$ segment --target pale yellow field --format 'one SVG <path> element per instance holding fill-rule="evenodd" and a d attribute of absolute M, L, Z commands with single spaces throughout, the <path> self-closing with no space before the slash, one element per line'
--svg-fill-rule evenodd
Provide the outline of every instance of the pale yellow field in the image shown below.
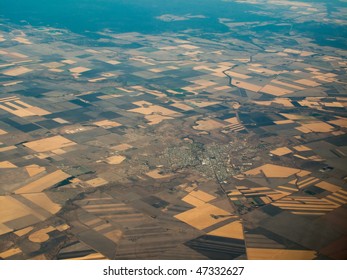
<path fill-rule="evenodd" d="M 231 124 L 240 124 L 238 119 L 236 118 L 238 117 L 233 117 L 231 118 L 223 120 Z"/>
<path fill-rule="evenodd" d="M 63 224 L 58 226 L 55 228 L 59 231 L 61 231 L 61 232 L 66 230 L 70 228 L 70 226 L 66 224 Z"/>
<path fill-rule="evenodd" d="M 241 79 L 247 79 L 251 78 L 251 76 L 235 72 L 231 71 L 227 71 L 226 73 L 230 76 L 235 77 Z"/>
<path fill-rule="evenodd" d="M 310 171 L 302 170 L 296 174 L 300 177 L 303 177 L 308 175 L 312 173 Z"/>
<path fill-rule="evenodd" d="M 179 45 L 179 47 L 192 50 L 193 49 L 197 49 L 200 47 L 188 44 L 181 44 L 183 45 Z"/>
<path fill-rule="evenodd" d="M 69 69 L 70 72 L 79 74 L 87 71 L 91 70 L 91 69 L 84 67 L 77 67 Z"/>
<path fill-rule="evenodd" d="M 133 147 L 134 146 L 132 146 L 128 144 L 119 144 L 121 145 L 114 146 L 111 148 L 112 150 L 121 151 L 125 151 Z"/>
<path fill-rule="evenodd" d="M 56 122 L 63 124 L 65 124 L 69 123 L 69 122 L 61 118 L 54 118 L 53 120 Z"/>
<path fill-rule="evenodd" d="M 174 217 L 200 230 L 203 229 L 230 218 L 230 213 L 226 211 L 208 203 L 204 204 L 177 215 Z M 216 216 L 220 215 L 223 217 L 218 217 L 217 219 L 212 216 Z"/>
<path fill-rule="evenodd" d="M 30 165 L 29 165 L 25 167 L 26 170 L 29 176 L 32 177 L 46 170 L 45 167 L 41 167 L 41 166 L 34 164 Z"/>
<path fill-rule="evenodd" d="M 15 38 L 11 40 L 16 41 L 20 43 L 29 45 L 32 44 L 27 38 L 19 37 L 15 37 Z"/>
<path fill-rule="evenodd" d="M 280 96 L 294 92 L 291 90 L 286 89 L 271 85 L 265 85 L 261 90 L 261 92 L 267 93 L 276 96 Z"/>
<path fill-rule="evenodd" d="M 214 90 L 219 91 L 231 89 L 230 88 L 229 86 L 221 86 L 219 87 L 215 87 Z M 225 75 L 223 74 L 222 74 L 223 76 Z"/>
<path fill-rule="evenodd" d="M 1 162 L 0 163 L 0 170 L 1 168 L 6 169 L 10 168 L 14 168 L 18 167 L 9 161 L 3 161 Z"/>
<path fill-rule="evenodd" d="M 51 151 L 53 152 L 52 153 L 59 155 L 65 154 L 67 152 L 65 150 L 61 149 L 56 149 Z"/>
<path fill-rule="evenodd" d="M 292 88 L 298 90 L 303 90 L 306 88 L 296 85 L 295 85 L 288 83 L 276 80 L 272 80 L 271 83 L 273 83 L 284 86 Z"/>
<path fill-rule="evenodd" d="M 106 120 L 101 120 L 103 121 L 94 122 L 94 124 L 98 126 L 106 129 L 114 127 L 118 127 L 122 125 L 122 124 L 119 123 L 114 121 Z"/>
<path fill-rule="evenodd" d="M 279 104 L 280 104 L 286 107 L 294 107 L 294 105 L 292 104 L 290 99 L 288 98 L 277 98 L 272 102 Z"/>
<path fill-rule="evenodd" d="M 275 155 L 280 156 L 286 155 L 292 153 L 292 149 L 291 151 L 290 149 L 286 147 L 282 147 L 271 151 L 269 152 Z"/>
<path fill-rule="evenodd" d="M 210 119 L 205 119 L 207 120 L 202 120 L 196 121 L 197 126 L 193 126 L 194 129 L 199 130 L 208 130 L 206 131 L 217 129 L 224 127 L 225 127 L 225 125 L 217 121 Z"/>
<path fill-rule="evenodd" d="M 298 120 L 305 119 L 306 117 L 301 115 L 291 114 L 280 113 L 280 115 L 281 115 L 290 120 Z"/>
<path fill-rule="evenodd" d="M 200 206 L 216 198 L 216 197 L 205 192 L 198 190 L 193 190 L 186 196 L 182 198 L 182 200 L 194 206 Z"/>
<path fill-rule="evenodd" d="M 50 112 L 41 108 L 33 106 L 29 107 L 26 110 L 32 113 L 33 115 L 42 116 L 49 114 L 50 114 Z M 16 102 L 19 103 L 19 102 L 20 101 Z"/>
<path fill-rule="evenodd" d="M 249 260 L 311 260 L 315 258 L 316 256 L 316 252 L 314 251 L 304 250 L 300 250 L 278 249 L 273 249 L 253 248 L 247 248 L 247 256 Z"/>
<path fill-rule="evenodd" d="M 189 195 L 193 196 L 205 202 L 208 202 L 216 198 L 216 197 L 206 192 L 199 190 L 194 190 L 190 192 Z"/>
<path fill-rule="evenodd" d="M 60 211 L 61 207 L 61 206 L 53 202 L 52 201 L 45 193 L 34 193 L 30 194 L 22 194 L 23 197 L 29 200 L 40 207 L 43 208 L 52 214 L 55 214 Z"/>
<path fill-rule="evenodd" d="M 88 82 L 93 83 L 94 83 L 106 80 L 106 77 L 101 77 L 99 78 L 89 79 Z"/>
<path fill-rule="evenodd" d="M 270 164 L 266 164 L 262 166 L 245 172 L 246 175 L 251 175 L 255 176 L 257 175 L 261 175 L 261 170 L 267 177 L 272 178 L 285 178 L 300 172 L 300 170 L 298 169 L 287 167 L 276 165 Z"/>
<path fill-rule="evenodd" d="M 296 80 L 295 82 L 300 84 L 312 87 L 316 87 L 321 85 L 321 84 L 311 80 L 307 79 L 299 79 L 301 80 Z"/>
<path fill-rule="evenodd" d="M 13 233 L 16 234 L 18 236 L 22 236 L 28 233 L 35 228 L 32 226 L 28 226 L 30 227 L 27 227 L 23 229 L 16 231 Z"/>
<path fill-rule="evenodd" d="M 221 237 L 232 238 L 244 240 L 244 236 L 243 229 L 242 225 L 240 221 L 235 221 L 219 228 L 208 233 L 208 235 L 220 236 Z"/>
<path fill-rule="evenodd" d="M 342 188 L 340 187 L 325 181 L 323 181 L 321 182 L 316 184 L 314 184 L 318 187 L 323 189 L 334 193 L 335 192 L 339 191 Z"/>
<path fill-rule="evenodd" d="M 100 253 L 93 253 L 86 255 L 86 256 L 74 258 L 69 258 L 69 260 L 106 260 L 107 258 Z"/>
<path fill-rule="evenodd" d="M 196 84 L 206 87 L 212 86 L 216 84 L 216 83 L 211 81 L 205 80 L 194 80 L 193 82 Z"/>
<path fill-rule="evenodd" d="M 1 223 L 1 220 L 0 222 L 0 235 L 7 233 L 12 231 L 12 229 L 8 227 Z"/>
<path fill-rule="evenodd" d="M 13 256 L 22 252 L 21 249 L 17 248 L 12 248 L 14 249 L 10 249 L 5 251 L 1 253 L 0 252 L 0 257 L 4 259 L 9 257 Z"/>
<path fill-rule="evenodd" d="M 115 229 L 113 230 L 112 230 L 108 232 L 103 234 L 106 237 L 116 243 L 122 238 L 123 234 L 121 230 Z"/>
<path fill-rule="evenodd" d="M 163 174 L 165 175 L 158 173 L 161 171 L 158 169 L 154 169 L 156 170 L 152 170 L 146 173 L 146 175 L 154 179 L 161 179 L 168 178 L 172 176 L 172 174 Z"/>
<path fill-rule="evenodd" d="M 127 158 L 125 157 L 120 155 L 116 155 L 114 156 L 108 157 L 106 160 L 108 164 L 116 165 L 121 163 Z"/>
<path fill-rule="evenodd" d="M 10 196 L 0 196 L 0 235 L 9 232 L 13 230 L 4 225 L 4 223 L 23 217 L 31 214 L 44 221 L 45 217 L 33 211 L 32 209 Z"/>
<path fill-rule="evenodd" d="M 5 130 L 1 129 L 0 130 L 0 135 L 8 134 L 7 133 Z"/>
<path fill-rule="evenodd" d="M 335 128 L 330 125 L 324 122 L 315 122 L 311 123 L 306 123 L 301 125 L 303 126 L 299 127 L 296 127 L 297 130 L 299 130 L 304 133 L 317 132 L 331 132 Z"/>
<path fill-rule="evenodd" d="M 32 193 L 36 193 L 41 192 L 46 189 L 70 177 L 70 175 L 60 170 L 58 170 L 45 176 L 41 178 L 22 187 L 15 191 L 16 194 Z"/>
<path fill-rule="evenodd" d="M 181 114 L 177 112 L 157 105 L 145 105 L 145 107 L 142 107 L 129 110 L 128 111 L 142 114 L 146 115 L 157 114 L 161 114 L 165 116 L 178 116 Z M 133 103 L 136 105 L 142 106 L 141 105 Z"/>
<path fill-rule="evenodd" d="M 190 103 L 200 108 L 201 108 L 214 105 L 218 104 L 221 102 L 211 101 L 206 101 L 190 100 L 186 100 Z"/>
<path fill-rule="evenodd" d="M 50 226 L 49 227 L 42 229 L 33 233 L 34 234 L 29 235 L 28 239 L 33 242 L 36 243 L 42 243 L 50 239 L 48 233 L 54 231 L 55 229 L 54 227 Z"/>
<path fill-rule="evenodd" d="M 232 81 L 232 85 L 237 86 L 235 87 L 241 88 L 252 91 L 257 92 L 262 89 L 262 87 L 254 84 L 249 83 L 239 80 L 233 79 Z"/>
<path fill-rule="evenodd" d="M 286 124 L 294 123 L 294 121 L 292 120 L 282 120 L 278 121 L 274 121 L 274 123 L 279 125 Z"/>
<path fill-rule="evenodd" d="M 196 207 L 200 206 L 204 204 L 205 204 L 205 202 L 189 194 L 187 195 L 186 196 L 182 198 L 182 202 L 183 201 Z"/>
<path fill-rule="evenodd" d="M 24 146 L 25 146 L 37 152 L 46 152 L 57 149 L 71 146 L 76 145 L 76 143 L 62 136 L 58 135 L 59 136 L 55 136 L 38 140 L 33 141 L 25 143 Z"/>
<path fill-rule="evenodd" d="M 58 68 L 64 66 L 65 64 L 57 62 L 51 62 L 47 63 L 43 63 L 42 65 L 48 68 Z"/>
<path fill-rule="evenodd" d="M 68 59 L 66 60 L 62 60 L 63 63 L 71 65 L 71 64 L 75 64 L 76 62 L 76 61 Z"/>
<path fill-rule="evenodd" d="M 18 66 L 20 67 L 13 68 L 3 72 L 4 75 L 11 76 L 18 76 L 33 71 L 33 70 L 22 66 Z"/>
<path fill-rule="evenodd" d="M 94 179 L 93 179 L 86 181 L 86 183 L 93 187 L 98 187 L 104 185 L 108 183 L 108 181 L 107 181 L 102 178 L 96 178 Z"/>
<path fill-rule="evenodd" d="M 283 52 L 295 54 L 300 54 L 301 52 L 301 51 L 288 48 L 287 48 L 283 50 Z M 301 4 L 299 2 L 296 3 Z M 285 2 L 284 0 L 283 2 Z"/>
<path fill-rule="evenodd" d="M 26 109 L 20 108 L 22 109 L 13 109 L 13 107 L 11 108 L 8 107 L 0 104 L 0 108 L 19 117 L 24 117 L 33 116 L 34 114 Z"/>
<path fill-rule="evenodd" d="M 329 121 L 329 123 L 340 126 L 341 127 L 347 128 L 347 118 L 341 118 L 331 121 Z"/>
<path fill-rule="evenodd" d="M 170 105 L 175 107 L 186 111 L 192 110 L 194 109 L 190 106 L 184 103 L 180 102 L 177 102 Z"/>
<path fill-rule="evenodd" d="M 294 149 L 300 152 L 309 151 L 312 149 L 308 147 L 303 145 L 297 145 L 299 146 L 295 146 Z"/>
<path fill-rule="evenodd" d="M 155 114 L 151 114 L 153 115 L 146 115 L 145 118 L 146 119 L 149 121 L 148 125 L 153 125 L 158 124 L 164 120 L 172 119 L 174 118 L 166 116 Z"/>

